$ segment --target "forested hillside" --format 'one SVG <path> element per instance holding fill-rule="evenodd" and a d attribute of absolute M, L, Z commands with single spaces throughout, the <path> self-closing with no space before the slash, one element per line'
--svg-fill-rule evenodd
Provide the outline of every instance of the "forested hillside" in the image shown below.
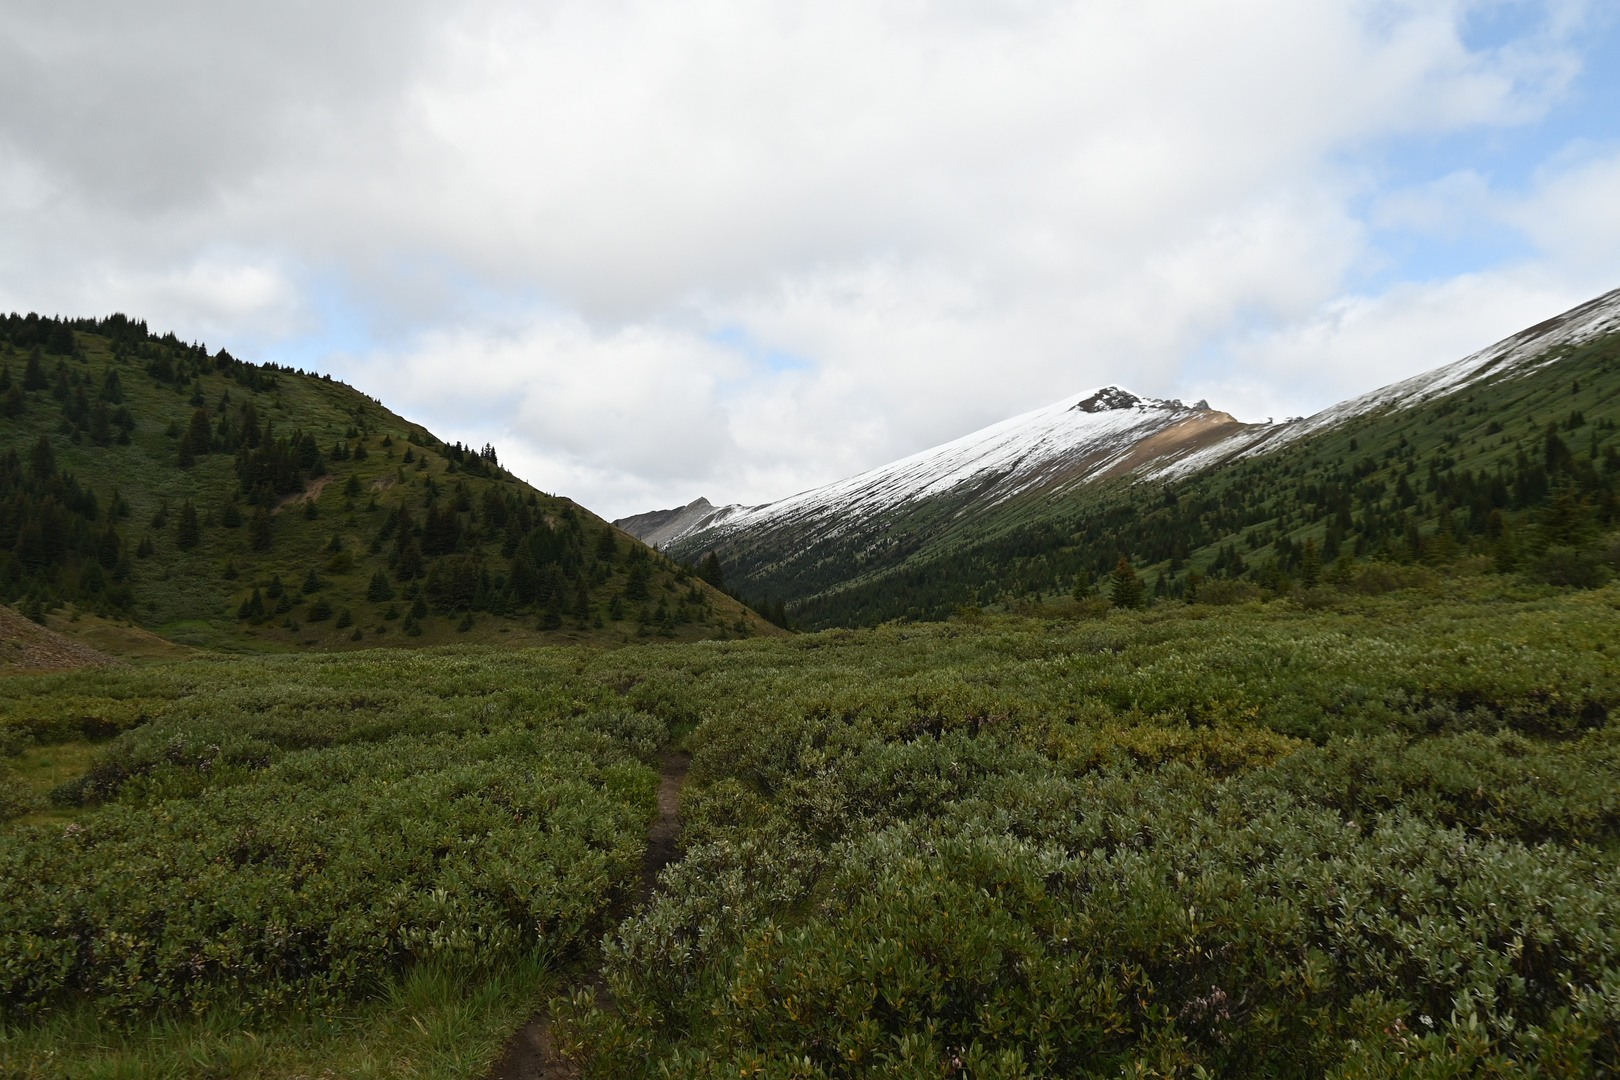
<path fill-rule="evenodd" d="M 1126 558 L 1146 584 L 1146 596 L 1184 597 L 1202 581 L 1224 581 L 1273 595 L 1367 561 L 1442 567 L 1472 558 L 1556 584 L 1595 585 L 1608 577 L 1599 539 L 1615 526 L 1620 465 L 1620 334 L 1559 350 L 1554 363 L 1509 370 L 1411 408 L 1387 408 L 1356 417 L 1268 452 L 1241 457 L 1170 482 L 1119 479 L 1079 489 L 1059 503 L 1029 503 L 999 519 L 994 533 L 928 544 L 901 531 L 876 540 L 853 535 L 809 570 L 797 563 L 791 576 L 775 564 L 719 549 L 726 574 L 746 594 L 786 598 L 789 619 L 807 627 L 872 624 L 892 619 L 938 619 L 963 605 L 1000 605 L 1023 598 L 1087 592 Z"/>
<path fill-rule="evenodd" d="M 743 606 L 566 498 L 537 491 L 501 468 L 495 449 L 442 440 L 331 377 L 249 362 L 156 332 L 123 316 L 69 321 L 14 314 L 0 321 L 0 594 L 37 619 L 50 609 L 139 623 L 179 642 L 222 649 L 346 648 L 470 640 L 511 642 L 573 639 L 619 643 L 639 637 L 688 638 L 776 631 Z"/>

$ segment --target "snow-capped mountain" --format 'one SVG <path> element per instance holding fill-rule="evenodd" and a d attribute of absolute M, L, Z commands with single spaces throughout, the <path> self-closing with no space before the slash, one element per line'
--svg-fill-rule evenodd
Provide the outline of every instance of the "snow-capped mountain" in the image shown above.
<path fill-rule="evenodd" d="M 615 523 L 648 543 L 668 548 L 698 535 L 709 548 L 740 532 L 779 527 L 798 527 L 823 540 L 898 508 L 943 496 L 957 496 L 954 513 L 965 514 L 970 506 L 992 507 L 1022 495 L 1059 492 L 1096 479 L 1128 473 L 1149 464 L 1172 462 L 1209 447 L 1257 434 L 1269 425 L 1246 425 L 1201 401 L 1189 406 L 1178 400 L 1145 399 L 1113 385 L 1087 391 L 878 468 L 768 504 L 714 507 L 702 498 L 685 507 L 624 518 Z"/>
<path fill-rule="evenodd" d="M 1113 479 L 1175 485 L 1230 463 L 1324 439 L 1337 440 L 1345 426 L 1378 423 L 1477 387 L 1530 377 L 1602 336 L 1620 334 L 1620 290 L 1616 290 L 1453 363 L 1336 405 L 1307 418 L 1280 423 L 1246 424 L 1206 404 L 1144 398 L 1114 386 L 1094 389 L 866 472 L 764 505 L 715 507 L 702 498 L 684 507 L 623 518 L 615 524 L 680 558 L 694 560 L 718 550 L 726 570 L 747 588 L 798 598 L 821 595 L 937 557 L 952 558 L 1011 530 L 1069 529 L 1094 486 Z M 996 558 L 1019 558 L 1010 548 Z"/>
<path fill-rule="evenodd" d="M 1436 398 L 1460 391 L 1483 380 L 1523 377 L 1554 363 L 1578 345 L 1620 330 L 1620 290 L 1614 290 L 1452 363 L 1347 400 L 1301 420 L 1237 434 L 1231 439 L 1144 471 L 1146 475 L 1162 479 L 1188 475 L 1239 453 L 1245 456 L 1268 452 L 1344 423 L 1371 414 L 1417 407 Z"/>

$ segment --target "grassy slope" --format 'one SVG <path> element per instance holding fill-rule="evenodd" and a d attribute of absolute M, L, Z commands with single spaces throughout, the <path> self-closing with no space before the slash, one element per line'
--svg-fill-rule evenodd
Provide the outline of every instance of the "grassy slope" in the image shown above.
<path fill-rule="evenodd" d="M 493 480 L 457 471 L 443 453 L 421 445 L 409 448 L 418 461 L 403 465 L 408 438 L 436 445 L 439 440 L 348 386 L 311 375 L 279 373 L 274 389 L 256 394 L 218 372 L 201 375 L 202 396 L 212 416 L 227 391 L 233 411 L 251 399 L 262 418 L 273 419 L 278 433 L 310 432 L 327 452 L 351 429 L 362 430 L 368 461 L 329 462 L 331 477 L 276 509 L 273 548 L 264 554 L 250 551 L 246 525 L 227 530 L 219 522 L 238 484 L 232 454 L 209 453 L 187 471 L 177 466 L 175 430 L 183 431 L 193 412 L 192 386 L 173 387 L 147 375 L 138 359 L 115 361 L 106 339 L 79 333 L 84 359 L 63 362 L 99 382 L 106 368 L 116 367 L 137 426 L 130 445 L 99 448 L 86 441 L 75 445 L 61 431 L 61 409 L 48 390 L 34 394 L 23 416 L 0 420 L 0 444 L 24 452 L 41 433 L 52 437 L 60 466 L 92 486 L 105 507 L 115 487 L 132 511 L 121 527 L 130 550 L 149 537 L 155 552 L 134 564 L 139 623 L 175 642 L 212 649 L 262 651 L 308 648 L 334 649 L 463 641 L 526 645 L 571 641 L 616 645 L 637 638 L 641 605 L 628 605 L 623 621 L 607 619 L 608 599 L 623 586 L 627 567 L 621 561 L 593 595 L 600 628 L 568 617 L 560 630 L 540 631 L 535 611 L 506 619 L 480 613 L 469 631 L 458 632 L 458 616 L 430 616 L 422 621 L 423 635 L 407 639 L 399 633 L 400 623 L 383 617 L 389 606 L 365 601 L 366 584 L 387 555 L 367 550 L 391 508 L 404 505 L 420 523 L 431 483 L 445 500 L 464 483 L 476 508 L 485 487 L 496 485 L 538 498 L 542 513 L 555 516 L 572 506 L 593 536 L 608 524 L 565 498 L 540 493 L 507 473 Z M 695 587 L 702 599 L 695 621 L 677 626 L 672 636 L 684 640 L 779 631 L 740 604 L 655 557 L 650 592 L 674 605 Z M 297 610 L 253 628 L 233 616 L 243 600 L 277 574 L 295 593 Z M 313 566 L 326 584 L 320 592 L 338 612 L 348 608 L 364 635 L 353 643 L 354 628 L 304 619 L 310 601 L 297 590 Z M 203 522 L 202 543 L 189 553 L 175 544 L 179 507 L 191 498 Z M 498 532 L 472 548 L 492 573 L 505 573 Z M 7 346 L 0 357 L 19 378 L 26 357 Z M 344 568 L 325 550 L 336 534 L 351 562 Z M 358 477 L 364 493 L 352 499 L 342 493 L 350 475 Z M 151 524 L 165 502 L 170 512 L 163 528 Z M 314 521 L 304 516 L 306 495 L 318 508 Z M 621 549 L 640 543 L 620 532 Z M 54 378 L 55 357 L 46 357 L 47 372 Z M 297 630 L 282 625 L 290 617 L 301 623 Z M 238 576 L 227 579 L 226 565 L 234 565 Z"/>

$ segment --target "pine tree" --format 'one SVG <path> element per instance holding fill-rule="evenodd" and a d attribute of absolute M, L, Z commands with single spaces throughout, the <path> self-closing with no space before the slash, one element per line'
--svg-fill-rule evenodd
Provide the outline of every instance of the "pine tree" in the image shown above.
<path fill-rule="evenodd" d="M 50 385 L 44 371 L 40 349 L 36 346 L 31 352 L 25 367 L 23 382 L 23 389 L 28 392 L 34 392 L 46 389 Z"/>
<path fill-rule="evenodd" d="M 212 447 L 212 428 L 207 410 L 198 407 L 193 413 L 184 438 L 193 456 L 202 456 L 208 454 Z"/>
<path fill-rule="evenodd" d="M 724 587 L 724 573 L 716 552 L 710 551 L 699 565 L 698 576 L 711 585 L 718 589 Z"/>
<path fill-rule="evenodd" d="M 239 618 L 247 620 L 263 616 L 265 609 L 263 598 L 259 589 L 255 588 L 249 598 L 243 602 L 238 613 Z"/>
<path fill-rule="evenodd" d="M 249 535 L 250 547 L 256 551 L 268 551 L 272 544 L 272 522 L 269 512 L 262 506 L 258 506 L 255 511 L 249 526 Z"/>
<path fill-rule="evenodd" d="M 412 539 L 405 545 L 395 566 L 395 577 L 402 582 L 408 582 L 424 575 L 424 563 L 420 546 Z"/>
<path fill-rule="evenodd" d="M 182 550 L 190 550 L 196 547 L 200 541 L 200 528 L 197 513 L 193 502 L 188 498 L 184 503 L 179 514 L 177 530 L 177 546 Z"/>
<path fill-rule="evenodd" d="M 34 477 L 38 480 L 47 480 L 55 473 L 55 462 L 53 445 L 47 436 L 41 435 L 35 443 L 30 453 L 30 464 Z"/>
<path fill-rule="evenodd" d="M 624 588 L 624 598 L 633 603 L 642 602 L 648 599 L 648 573 L 646 567 L 642 564 L 638 563 L 629 570 Z"/>
<path fill-rule="evenodd" d="M 1136 573 L 1126 557 L 1121 556 L 1115 569 L 1110 576 L 1111 586 L 1111 602 L 1116 607 L 1131 609 L 1141 606 L 1143 595 L 1142 585 Z"/>
<path fill-rule="evenodd" d="M 367 600 L 376 603 L 384 602 L 394 599 L 395 593 L 382 569 L 378 568 L 372 576 L 367 592 Z"/>
<path fill-rule="evenodd" d="M 577 584 L 573 610 L 573 615 L 583 625 L 589 620 L 591 611 L 589 587 L 584 579 L 580 578 Z"/>
<path fill-rule="evenodd" d="M 241 513 L 237 507 L 234 499 L 226 500 L 221 516 L 221 523 L 225 528 L 234 529 L 239 527 L 242 523 Z"/>
<path fill-rule="evenodd" d="M 1307 538 L 1305 542 L 1300 569 L 1302 583 L 1306 589 L 1313 589 L 1318 585 L 1321 574 L 1321 560 L 1316 548 L 1314 538 Z"/>
<path fill-rule="evenodd" d="M 322 588 L 322 583 L 315 568 L 311 566 L 302 585 L 301 590 L 306 595 L 315 593 Z"/>

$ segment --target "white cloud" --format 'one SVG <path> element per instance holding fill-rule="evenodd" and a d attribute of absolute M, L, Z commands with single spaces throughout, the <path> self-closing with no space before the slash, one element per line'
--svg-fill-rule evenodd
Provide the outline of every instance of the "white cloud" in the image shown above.
<path fill-rule="evenodd" d="M 1356 208 L 1376 185 L 1357 156 L 1382 140 L 1530 121 L 1569 84 L 1584 5 L 1558 0 L 1543 29 L 1491 50 L 1469 50 L 1459 28 L 1477 5 L 1459 0 L 1023 0 L 1019 3 L 834 0 L 814 5 L 748 0 L 478 0 L 447 6 L 301 2 L 251 10 L 184 0 L 127 5 L 36 2 L 15 4 L 0 38 L 0 296 L 23 310 L 130 310 L 234 348 L 307 337 L 335 303 L 375 335 L 321 361 L 451 438 L 492 438 L 537 481 L 614 515 L 696 496 L 759 501 L 892 458 L 1091 384 L 1119 380 L 1158 394 L 1214 386 L 1256 403 L 1317 401 L 1371 375 L 1451 360 L 1473 302 L 1492 303 L 1491 320 L 1568 292 L 1570 283 L 1535 285 L 1532 269 L 1347 300 L 1347 282 L 1378 257 Z M 1544 180 L 1545 203 L 1505 204 L 1474 180 L 1480 206 L 1575 260 L 1602 263 L 1602 250 L 1555 201 L 1602 219 L 1606 167 L 1597 159 Z M 1386 221 L 1434 232 L 1446 224 L 1446 190 L 1378 202 Z M 1187 358 L 1212 355 L 1235 365 L 1215 375 Z"/>

